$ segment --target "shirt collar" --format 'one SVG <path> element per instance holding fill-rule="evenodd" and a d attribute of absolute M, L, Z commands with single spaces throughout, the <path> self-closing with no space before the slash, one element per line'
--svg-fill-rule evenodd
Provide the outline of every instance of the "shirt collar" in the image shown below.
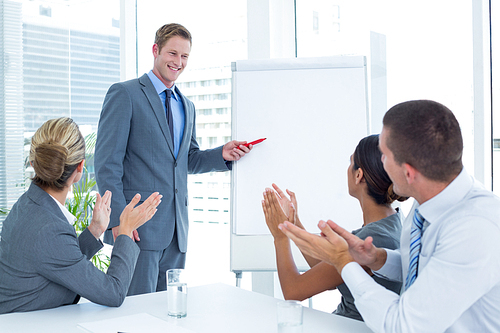
<path fill-rule="evenodd" d="M 151 81 L 155 89 L 158 94 L 159 95 L 165 91 L 165 89 L 170 89 L 175 100 L 178 100 L 178 97 L 176 93 L 176 87 L 174 82 L 174 84 L 171 88 L 167 88 L 163 82 L 154 74 L 152 70 L 150 70 L 147 74 Z"/>
<path fill-rule="evenodd" d="M 420 206 L 416 205 L 421 215 L 430 223 L 435 221 L 446 211 L 451 207 L 455 206 L 459 201 L 463 199 L 470 190 L 474 182 L 473 178 L 466 172 L 464 167 L 461 172 L 445 189 L 435 196 L 421 205 Z"/>
<path fill-rule="evenodd" d="M 51 197 L 57 204 L 66 218 L 69 224 L 73 225 L 76 220 L 77 220 L 75 216 L 69 212 L 67 208 L 63 205 L 56 199 L 51 195 L 49 194 Z"/>

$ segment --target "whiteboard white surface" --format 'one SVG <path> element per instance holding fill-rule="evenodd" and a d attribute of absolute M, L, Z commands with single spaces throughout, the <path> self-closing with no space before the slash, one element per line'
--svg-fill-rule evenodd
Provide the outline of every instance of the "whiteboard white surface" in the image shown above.
<path fill-rule="evenodd" d="M 239 61 L 233 64 L 233 94 L 232 121 L 233 139 L 250 141 L 261 138 L 267 138 L 264 142 L 256 145 L 250 154 L 233 165 L 231 263 L 232 270 L 266 270 L 275 268 L 272 238 L 265 223 L 261 203 L 265 188 L 275 183 L 284 190 L 288 188 L 297 194 L 299 217 L 308 231 L 317 232 L 317 221 L 331 219 L 349 230 L 360 228 L 362 222 L 359 202 L 348 195 L 346 175 L 350 157 L 360 139 L 368 133 L 366 78 L 366 67 L 364 57 L 351 57 L 295 58 L 252 61 Z"/>

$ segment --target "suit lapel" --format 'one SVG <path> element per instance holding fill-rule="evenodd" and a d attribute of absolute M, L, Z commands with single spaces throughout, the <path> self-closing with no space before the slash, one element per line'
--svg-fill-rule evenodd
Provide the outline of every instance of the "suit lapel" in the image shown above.
<path fill-rule="evenodd" d="M 185 121 L 182 142 L 181 140 L 181 145 L 179 151 L 179 156 L 183 152 L 188 152 L 190 144 L 191 138 L 191 129 L 193 125 L 194 116 L 193 115 L 194 111 L 190 104 L 187 101 L 186 97 L 181 93 L 176 86 L 176 91 L 178 95 L 179 95 L 181 99 L 183 104 L 185 117 Z"/>
<path fill-rule="evenodd" d="M 164 137 L 171 152 L 174 156 L 174 146 L 167 123 L 166 114 L 160 99 L 157 92 L 147 74 L 144 74 L 139 80 L 142 86 L 142 90 L 149 102 L 151 106 L 153 112 L 159 124 Z"/>

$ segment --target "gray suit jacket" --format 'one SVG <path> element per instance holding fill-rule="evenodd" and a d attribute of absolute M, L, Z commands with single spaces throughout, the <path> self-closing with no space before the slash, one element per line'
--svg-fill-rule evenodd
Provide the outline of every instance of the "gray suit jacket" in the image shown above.
<path fill-rule="evenodd" d="M 87 229 L 77 238 L 74 227 L 70 225 L 56 202 L 42 189 L 32 184 L 26 193 L 22 195 L 13 207 L 3 224 L 0 245 L 0 313 L 27 311 L 51 308 L 73 303 L 78 295 L 96 303 L 109 306 L 120 306 L 127 293 L 139 253 L 139 249 L 129 237 L 125 236 L 118 237 L 112 253 L 111 262 L 106 274 L 100 271 L 88 260 L 102 247 L 102 243 L 93 236 Z"/>
<path fill-rule="evenodd" d="M 177 158 L 174 157 L 173 144 L 162 103 L 149 77 L 145 74 L 140 78 L 114 84 L 109 89 L 105 98 L 99 122 L 95 156 L 95 165 L 97 184 L 102 195 L 107 189 L 112 192 L 112 210 L 109 228 L 118 226 L 120 214 L 136 193 L 140 194 L 143 201 L 152 193 L 157 191 L 164 196 L 156 214 L 150 221 L 138 229 L 141 241 L 137 243 L 142 250 L 163 250 L 170 244 L 176 227 L 180 252 L 187 252 L 188 216 L 187 174 L 229 170 L 222 156 L 222 147 L 201 151 L 196 140 L 195 121 L 195 106 L 176 89 L 183 102 L 185 113 L 185 126 L 182 141 Z M 110 229 L 105 234 L 105 242 L 112 244 L 113 240 Z"/>

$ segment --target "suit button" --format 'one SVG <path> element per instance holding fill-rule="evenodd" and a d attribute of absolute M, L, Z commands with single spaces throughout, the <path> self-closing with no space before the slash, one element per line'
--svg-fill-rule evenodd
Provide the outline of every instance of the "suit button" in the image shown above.
<path fill-rule="evenodd" d="M 177 167 L 177 163 L 175 161 L 174 167 Z"/>
<path fill-rule="evenodd" d="M 178 193 L 178 189 L 175 189 L 175 193 L 177 194 Z"/>

